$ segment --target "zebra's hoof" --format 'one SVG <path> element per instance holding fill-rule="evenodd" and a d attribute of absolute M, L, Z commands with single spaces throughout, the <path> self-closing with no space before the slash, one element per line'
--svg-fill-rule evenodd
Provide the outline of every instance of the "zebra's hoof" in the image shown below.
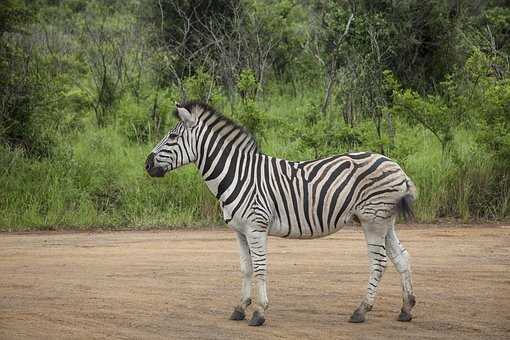
<path fill-rule="evenodd" d="M 404 311 L 402 310 L 398 317 L 398 321 L 407 322 L 411 321 L 412 319 L 412 314 L 409 312 Z"/>
<path fill-rule="evenodd" d="M 361 323 L 365 321 L 365 318 L 364 313 L 363 313 L 359 311 L 355 311 L 351 316 L 349 320 L 349 322 L 354 323 Z"/>
<path fill-rule="evenodd" d="M 237 307 L 236 306 L 233 312 L 230 317 L 230 320 L 240 321 L 245 319 L 245 312 L 241 308 Z"/>
<path fill-rule="evenodd" d="M 252 317 L 248 324 L 250 326 L 260 326 L 264 324 L 265 320 L 264 316 L 258 311 L 254 311 L 254 312 Z"/>

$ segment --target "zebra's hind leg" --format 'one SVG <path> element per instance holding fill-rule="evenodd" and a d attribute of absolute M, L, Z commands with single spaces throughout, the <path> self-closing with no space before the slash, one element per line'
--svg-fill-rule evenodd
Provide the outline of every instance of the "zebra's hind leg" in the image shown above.
<path fill-rule="evenodd" d="M 241 299 L 240 304 L 235 307 L 233 312 L 230 317 L 231 320 L 245 320 L 245 315 L 246 309 L 251 303 L 251 284 L 252 280 L 253 270 L 250 252 L 248 244 L 245 235 L 238 231 L 236 233 L 238 241 L 240 248 L 240 265 L 243 278 L 242 279 Z"/>
<path fill-rule="evenodd" d="M 395 232 L 393 224 L 386 236 L 386 242 L 385 242 L 388 255 L 397 270 L 401 276 L 401 283 L 403 294 L 403 305 L 398 320 L 401 321 L 412 321 L 412 316 L 411 311 L 416 302 L 412 287 L 410 258 L 408 252 L 401 244 Z"/>
<path fill-rule="evenodd" d="M 367 290 L 367 294 L 358 307 L 351 316 L 349 321 L 355 323 L 365 322 L 365 314 L 372 309 L 376 295 L 378 286 L 382 278 L 388 259 L 387 261 L 385 238 L 390 225 L 389 220 L 373 221 L 365 221 L 361 220 L 362 227 L 364 232 L 367 243 L 369 262 L 370 273 Z"/>

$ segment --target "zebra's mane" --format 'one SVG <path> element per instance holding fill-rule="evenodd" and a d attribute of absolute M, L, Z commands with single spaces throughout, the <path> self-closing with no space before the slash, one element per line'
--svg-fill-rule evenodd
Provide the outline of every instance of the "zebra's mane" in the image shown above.
<path fill-rule="evenodd" d="M 233 129 L 239 131 L 243 134 L 246 139 L 250 140 L 253 145 L 255 146 L 257 151 L 259 151 L 258 144 L 255 138 L 251 132 L 241 125 L 216 110 L 211 106 L 207 104 L 197 101 L 190 101 L 180 105 L 185 108 L 190 112 L 198 114 L 198 119 L 203 121 L 208 115 L 203 113 L 210 113 L 218 119 L 222 121 L 228 126 L 233 127 Z M 176 109 L 173 114 L 178 118 L 177 111 Z"/>

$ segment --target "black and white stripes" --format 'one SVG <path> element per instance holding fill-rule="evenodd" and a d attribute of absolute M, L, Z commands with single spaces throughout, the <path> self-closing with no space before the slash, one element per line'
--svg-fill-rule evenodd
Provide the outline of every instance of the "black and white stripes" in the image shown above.
<path fill-rule="evenodd" d="M 371 273 L 366 297 L 350 319 L 354 322 L 364 321 L 364 314 L 372 308 L 377 288 L 387 262 L 387 249 L 391 248 L 389 256 L 403 276 L 404 302 L 400 320 L 411 319 L 410 310 L 414 304 L 407 251 L 401 247 L 394 231 L 394 221 L 399 209 L 409 212 L 409 203 L 415 198 L 415 188 L 412 182 L 395 162 L 381 155 L 369 153 L 352 153 L 304 162 L 293 162 L 269 156 L 260 152 L 254 139 L 246 130 L 207 106 L 199 103 L 190 103 L 178 107 L 176 112 L 180 120 L 176 127 L 157 145 L 149 156 L 146 166 L 148 173 L 153 176 L 163 176 L 166 172 L 191 162 L 195 163 L 210 190 L 220 201 L 225 221 L 236 231 L 241 249 L 241 268 L 243 272 L 243 285 L 241 302 L 232 315 L 231 319 L 244 319 L 245 308 L 251 303 L 250 288 L 252 275 L 256 278 L 258 295 L 256 309 L 249 324 L 258 325 L 264 323 L 264 312 L 268 304 L 266 293 L 267 249 L 267 235 L 295 238 L 310 238 L 321 237 L 335 232 L 354 219 L 360 221 L 367 239 Z"/>

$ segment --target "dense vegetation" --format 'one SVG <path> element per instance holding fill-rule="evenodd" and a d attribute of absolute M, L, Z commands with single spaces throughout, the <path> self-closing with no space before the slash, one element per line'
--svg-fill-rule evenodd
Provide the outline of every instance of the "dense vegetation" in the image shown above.
<path fill-rule="evenodd" d="M 303 160 L 347 151 L 366 150 L 382 153 L 398 161 L 418 186 L 419 198 L 415 207 L 418 220 L 429 222 L 443 217 L 496 220 L 510 217 L 510 7 L 507 1 L 427 0 L 317 0 L 216 0 L 189 1 L 154 0 L 2 0 L 0 10 L 0 230 L 66 227 L 145 227 L 220 223 L 219 209 L 193 167 L 183 168 L 160 180 L 150 179 L 144 173 L 144 159 L 158 139 L 176 122 L 170 113 L 174 102 L 200 98 L 249 128 L 257 137 L 265 153 L 294 160 Z"/>

